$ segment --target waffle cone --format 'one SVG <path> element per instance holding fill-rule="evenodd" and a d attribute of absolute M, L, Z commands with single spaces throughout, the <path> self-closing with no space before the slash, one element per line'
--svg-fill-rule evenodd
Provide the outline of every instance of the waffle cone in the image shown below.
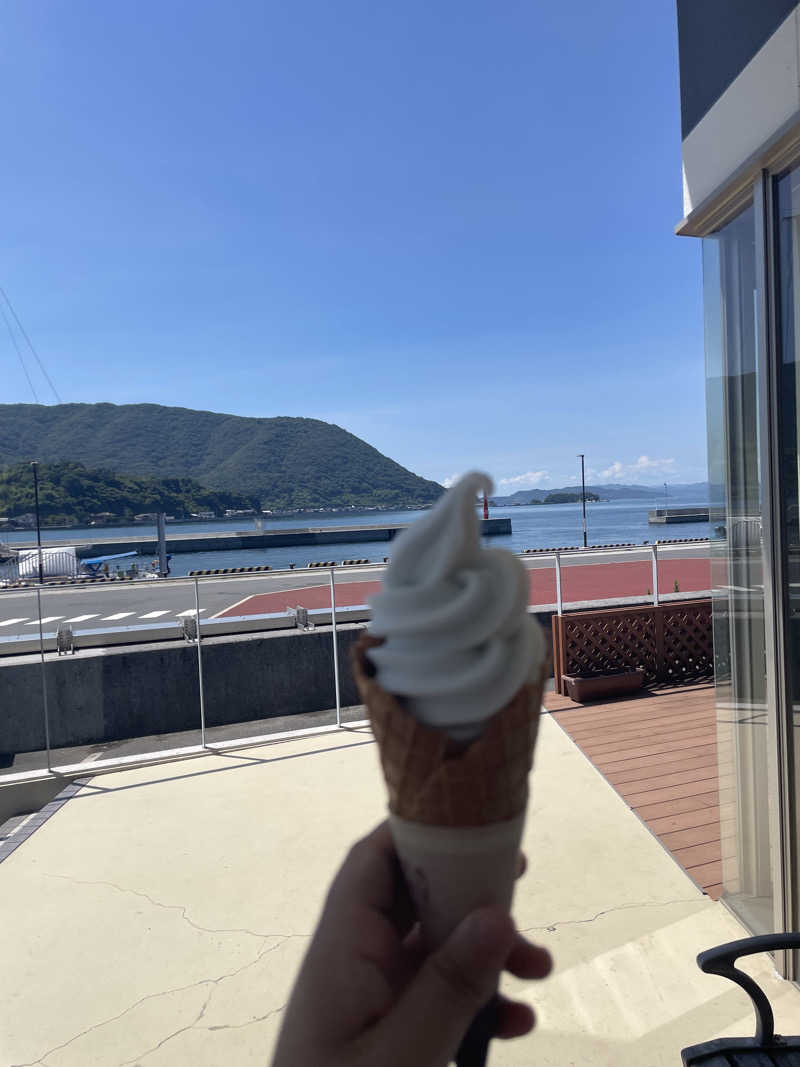
<path fill-rule="evenodd" d="M 380 758 L 388 792 L 390 814 L 405 821 L 440 827 L 481 827 L 510 820 L 524 814 L 528 798 L 528 780 L 538 728 L 546 672 L 544 666 L 538 681 L 524 684 L 508 704 L 492 716 L 482 734 L 467 746 L 454 746 L 446 732 L 418 722 L 395 697 L 376 683 L 374 668 L 366 654 L 382 641 L 364 634 L 354 646 L 352 656 L 354 676 L 380 750 Z"/>

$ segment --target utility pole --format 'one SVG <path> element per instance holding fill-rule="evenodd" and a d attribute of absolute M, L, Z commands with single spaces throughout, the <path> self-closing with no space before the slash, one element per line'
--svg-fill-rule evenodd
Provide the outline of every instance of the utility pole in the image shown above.
<path fill-rule="evenodd" d="M 664 482 L 664 500 L 665 510 L 668 506 L 668 487 L 667 482 Z"/>
<path fill-rule="evenodd" d="M 43 585 L 43 568 L 41 538 L 40 523 L 39 493 L 38 484 L 38 465 L 37 461 L 32 461 L 31 466 L 33 471 L 35 510 L 38 554 L 38 565 L 39 583 Z"/>
<path fill-rule="evenodd" d="M 581 461 L 581 492 L 582 506 L 583 528 L 583 547 L 587 548 L 587 531 L 586 508 L 585 483 L 584 454 L 578 454 Z"/>
<path fill-rule="evenodd" d="M 159 512 L 157 516 L 157 532 L 159 563 L 159 577 L 166 578 L 169 573 L 169 567 L 166 549 L 166 517 L 165 513 Z"/>

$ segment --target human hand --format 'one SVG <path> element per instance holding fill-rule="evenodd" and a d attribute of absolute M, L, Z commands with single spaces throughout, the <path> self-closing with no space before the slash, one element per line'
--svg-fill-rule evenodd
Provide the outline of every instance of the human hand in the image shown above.
<path fill-rule="evenodd" d="M 443 1067 L 451 1062 L 473 1017 L 495 992 L 502 969 L 525 979 L 544 978 L 553 966 L 548 952 L 527 942 L 516 930 L 510 917 L 495 909 L 483 908 L 468 915 L 439 950 L 427 956 L 420 947 L 419 933 L 387 822 L 352 847 L 330 889 L 318 926 L 302 965 L 284 1017 L 272 1067 Z M 496 1037 L 520 1037 L 532 1029 L 535 1017 L 529 1006 L 501 997 Z"/>

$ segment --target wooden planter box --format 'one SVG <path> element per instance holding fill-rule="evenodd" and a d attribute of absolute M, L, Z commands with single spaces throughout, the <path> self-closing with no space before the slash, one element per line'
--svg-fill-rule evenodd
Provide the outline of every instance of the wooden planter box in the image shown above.
<path fill-rule="evenodd" d="M 645 673 L 642 667 L 632 669 L 624 669 L 608 673 L 583 676 L 573 675 L 564 675 L 563 679 L 569 698 L 575 702 L 582 703 L 608 697 L 622 696 L 636 691 L 641 688 L 644 682 Z"/>

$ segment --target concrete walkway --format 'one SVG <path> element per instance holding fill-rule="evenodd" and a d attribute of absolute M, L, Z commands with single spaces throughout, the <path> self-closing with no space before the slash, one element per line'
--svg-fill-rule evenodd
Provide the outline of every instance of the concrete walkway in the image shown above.
<path fill-rule="evenodd" d="M 385 800 L 370 732 L 356 729 L 241 752 L 97 778 L 63 805 L 0 865 L 0 960 L 0 1064 L 52 1067 L 216 1067 L 267 1063 L 284 1005 L 331 876 L 349 843 L 380 819 Z M 552 950 L 558 966 L 552 979 L 531 987 L 509 980 L 507 989 L 530 999 L 539 1016 L 538 1029 L 526 1040 L 492 1046 L 492 1065 L 677 1067 L 680 1047 L 723 1033 L 750 1033 L 753 1026 L 745 996 L 720 979 L 701 975 L 693 961 L 698 950 L 744 934 L 722 905 L 704 896 L 550 717 L 543 724 L 525 847 L 531 864 L 518 889 L 515 910 L 518 925 Z M 766 977 L 780 1029 L 800 1034 L 800 995 L 760 958 L 750 967 Z"/>

